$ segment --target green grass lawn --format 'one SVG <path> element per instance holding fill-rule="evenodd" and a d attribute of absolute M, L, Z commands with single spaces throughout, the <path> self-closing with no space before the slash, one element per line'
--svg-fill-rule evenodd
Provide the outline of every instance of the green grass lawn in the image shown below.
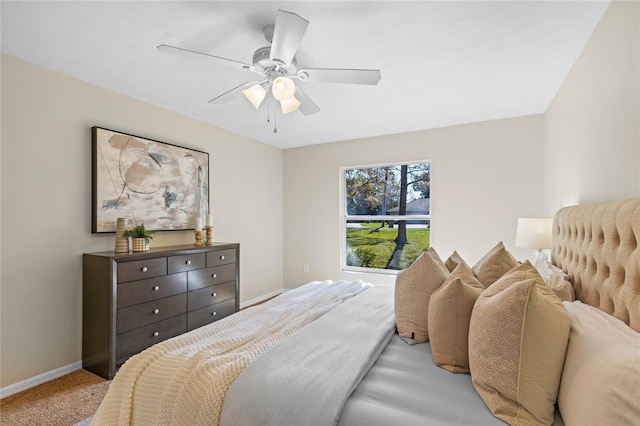
<path fill-rule="evenodd" d="M 367 223 L 361 225 L 367 227 L 364 229 L 347 229 L 347 246 L 353 253 L 348 256 L 347 263 L 350 266 L 358 266 L 383 269 L 389 269 L 389 262 L 391 261 L 396 245 L 394 241 L 397 236 L 397 228 L 392 229 L 384 228 L 378 230 L 374 230 L 381 224 L 377 223 Z M 403 269 L 409 266 L 421 253 L 429 248 L 430 235 L 430 231 L 425 229 L 407 229 L 407 235 L 408 243 L 403 248 L 400 262 L 399 269 Z"/>

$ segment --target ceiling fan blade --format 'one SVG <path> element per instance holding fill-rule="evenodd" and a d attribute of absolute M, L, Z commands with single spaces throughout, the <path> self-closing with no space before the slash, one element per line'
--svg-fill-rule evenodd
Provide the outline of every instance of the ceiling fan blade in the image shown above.
<path fill-rule="evenodd" d="M 264 81 L 249 81 L 231 89 L 230 90 L 219 95 L 207 102 L 217 104 L 224 103 L 229 101 L 246 89 L 257 84 L 262 84 Z"/>
<path fill-rule="evenodd" d="M 283 65 L 289 65 L 293 59 L 296 52 L 307 28 L 309 21 L 294 13 L 285 11 L 279 9 L 277 12 L 270 55 L 270 60 Z"/>
<path fill-rule="evenodd" d="M 212 59 L 218 63 L 223 65 L 241 69 L 246 70 L 250 70 L 250 65 L 241 62 L 226 58 L 216 56 L 183 48 L 161 44 L 162 45 L 157 46 L 158 50 L 165 53 L 175 54 L 184 57 L 192 58 L 196 56 L 204 56 L 210 59 Z"/>
<path fill-rule="evenodd" d="M 298 75 L 307 74 L 307 78 L 301 77 L 302 80 L 312 82 L 346 83 L 351 84 L 377 85 L 381 78 L 380 70 L 360 69 L 346 69 L 309 68 L 298 70 Z"/>
<path fill-rule="evenodd" d="M 299 100 L 301 104 L 297 109 L 305 115 L 311 115 L 316 113 L 320 111 L 320 109 L 308 96 L 300 87 L 299 85 L 296 85 L 295 97 Z"/>

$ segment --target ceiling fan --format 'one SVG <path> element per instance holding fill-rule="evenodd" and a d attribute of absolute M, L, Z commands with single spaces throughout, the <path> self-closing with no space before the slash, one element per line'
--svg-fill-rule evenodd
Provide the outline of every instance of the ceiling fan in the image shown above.
<path fill-rule="evenodd" d="M 270 45 L 256 50 L 253 55 L 253 64 L 248 64 L 230 59 L 178 47 L 161 44 L 157 47 L 159 51 L 187 56 L 199 55 L 210 59 L 220 64 L 256 73 L 259 77 L 231 89 L 211 99 L 209 103 L 223 103 L 242 93 L 246 96 L 257 110 L 269 93 L 279 102 L 282 112 L 286 114 L 298 109 L 305 115 L 315 114 L 320 111 L 319 107 L 313 102 L 293 80 L 319 82 L 376 85 L 381 77 L 380 70 L 368 69 L 304 68 L 298 68 L 295 56 L 297 50 L 307 28 L 309 21 L 294 13 L 278 9 L 275 24 L 263 28 L 263 34 Z"/>

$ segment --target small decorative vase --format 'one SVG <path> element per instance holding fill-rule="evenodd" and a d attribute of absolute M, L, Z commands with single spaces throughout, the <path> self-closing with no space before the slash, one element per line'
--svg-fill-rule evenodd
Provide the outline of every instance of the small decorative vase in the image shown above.
<path fill-rule="evenodd" d="M 116 240 L 115 243 L 115 252 L 121 253 L 129 251 L 129 247 L 128 238 L 123 235 L 126 229 L 127 225 L 127 218 L 117 218 Z"/>
<path fill-rule="evenodd" d="M 135 252 L 149 251 L 150 245 L 146 238 L 133 238 L 132 241 L 132 250 Z"/>

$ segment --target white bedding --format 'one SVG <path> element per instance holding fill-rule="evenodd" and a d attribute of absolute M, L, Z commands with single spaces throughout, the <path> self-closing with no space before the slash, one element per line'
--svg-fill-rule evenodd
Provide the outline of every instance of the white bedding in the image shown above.
<path fill-rule="evenodd" d="M 287 292 L 275 299 L 174 338 L 162 342 L 129 359 L 120 369 L 110 386 L 106 396 L 92 420 L 91 425 L 127 425 L 131 424 L 150 425 L 217 425 L 224 396 L 229 386 L 248 364 L 275 345 L 350 298 L 371 286 L 361 281 L 344 281 L 334 282 L 325 281 L 311 283 Z"/>
<path fill-rule="evenodd" d="M 373 286 L 364 293 L 346 302 L 270 350 L 245 369 L 228 390 L 223 407 L 220 424 L 224 426 L 285 425 L 326 426 L 335 424 L 345 402 L 383 350 L 395 331 L 395 320 L 393 312 L 393 286 Z"/>

